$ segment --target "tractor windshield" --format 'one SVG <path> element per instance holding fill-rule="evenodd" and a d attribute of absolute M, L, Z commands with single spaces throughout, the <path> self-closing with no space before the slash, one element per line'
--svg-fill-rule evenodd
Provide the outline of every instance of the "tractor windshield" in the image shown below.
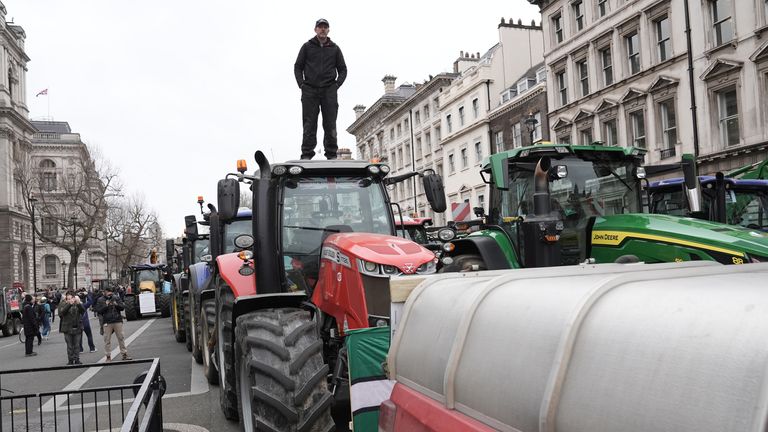
<path fill-rule="evenodd" d="M 623 158 L 597 158 L 593 160 L 568 154 L 551 157 L 552 172 L 562 172 L 565 177 L 549 176 L 550 202 L 551 211 L 557 212 L 564 223 L 564 228 L 561 238 L 563 264 L 576 264 L 586 258 L 586 229 L 590 218 L 609 215 L 640 212 L 640 192 L 639 181 L 634 177 L 636 161 Z M 520 216 L 524 219 L 529 216 L 533 216 L 534 172 L 539 157 L 532 157 L 509 163 L 509 190 L 492 189 L 491 220 L 508 232 L 513 242 L 517 242 L 517 224 L 503 218 Z M 567 172 L 557 168 L 564 165 Z"/>
<path fill-rule="evenodd" d="M 158 269 L 143 269 L 138 271 L 136 277 L 136 281 L 140 282 L 147 281 L 159 282 L 162 278 L 162 272 Z"/>
<path fill-rule="evenodd" d="M 199 239 L 194 242 L 193 264 L 196 263 L 201 262 L 203 256 L 210 254 L 209 245 L 209 241 L 206 239 Z"/>
<path fill-rule="evenodd" d="M 370 178 L 353 176 L 348 177 L 308 177 L 285 180 L 285 186 L 282 190 L 282 213 L 279 217 L 282 222 L 282 247 L 286 269 L 299 268 L 303 270 L 303 276 L 310 285 L 314 285 L 317 277 L 322 242 L 329 235 L 340 232 L 358 232 L 375 233 L 393 235 L 393 224 L 383 188 L 380 183 L 372 182 Z"/>
<path fill-rule="evenodd" d="M 747 189 L 733 186 L 725 193 L 726 217 L 726 224 L 739 225 L 746 228 L 768 231 L 768 190 Z M 674 188 L 667 188 L 653 193 L 650 212 L 684 217 L 690 215 L 686 196 L 681 186 Z M 716 193 L 711 189 L 705 187 L 702 192 L 702 210 L 707 216 L 709 220 L 715 220 L 715 209 Z"/>
<path fill-rule="evenodd" d="M 237 219 L 225 225 L 224 229 L 223 244 L 224 253 L 230 253 L 235 252 L 237 248 L 234 243 L 234 239 L 241 234 L 252 234 L 252 221 L 250 217 L 247 219 Z"/>

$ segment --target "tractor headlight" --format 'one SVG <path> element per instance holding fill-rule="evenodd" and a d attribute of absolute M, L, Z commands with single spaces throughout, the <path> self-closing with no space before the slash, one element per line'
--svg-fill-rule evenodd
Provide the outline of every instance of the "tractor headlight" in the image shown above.
<path fill-rule="evenodd" d="M 438 238 L 442 241 L 446 242 L 454 239 L 455 237 L 455 231 L 449 228 L 443 228 L 438 231 Z"/>
<path fill-rule="evenodd" d="M 390 167 L 387 165 L 381 165 L 379 166 L 382 174 L 385 175 L 389 173 L 390 171 Z"/>
<path fill-rule="evenodd" d="M 287 167 L 280 165 L 275 165 L 272 170 L 272 174 L 276 176 L 280 176 L 284 175 L 287 171 Z"/>
<path fill-rule="evenodd" d="M 374 165 L 371 165 L 367 167 L 368 171 L 368 172 L 373 175 L 377 175 L 380 173 L 380 169 L 378 166 Z"/>
<path fill-rule="evenodd" d="M 358 259 L 358 267 L 360 272 L 372 276 L 382 276 L 379 264 L 372 262 L 360 259 Z"/>
<path fill-rule="evenodd" d="M 296 176 L 295 175 L 301 174 L 303 170 L 303 168 L 299 166 L 293 166 L 288 169 L 289 174 Z"/>
<path fill-rule="evenodd" d="M 429 261 L 429 262 L 425 263 L 418 267 L 416 273 L 422 275 L 430 274 L 434 274 L 436 272 L 438 259 L 436 257 L 435 259 Z"/>
<path fill-rule="evenodd" d="M 397 267 L 390 265 L 383 265 L 382 268 L 384 274 L 389 275 L 396 275 L 400 273 L 400 271 Z"/>

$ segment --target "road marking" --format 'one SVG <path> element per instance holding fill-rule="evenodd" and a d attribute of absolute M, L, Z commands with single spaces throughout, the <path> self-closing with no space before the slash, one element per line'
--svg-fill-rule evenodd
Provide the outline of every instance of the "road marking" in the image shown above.
<path fill-rule="evenodd" d="M 90 367 L 63 389 L 65 391 L 79 390 L 83 385 L 100 371 L 103 367 Z M 152 324 L 157 320 L 153 318 L 128 337 L 125 341 L 126 348 L 128 346 L 136 339 Z M 55 409 L 63 406 L 67 401 L 69 397 L 65 396 L 58 400 L 60 402 L 54 408 L 53 398 L 50 399 L 42 406 L 41 411 L 46 412 L 50 412 L 55 411 Z M 119 352 L 119 343 L 117 347 L 110 353 L 114 358 Z M 106 359 L 106 355 L 99 360 L 95 363 L 105 363 Z"/>
<path fill-rule="evenodd" d="M 191 380 L 190 391 L 164 395 L 163 399 L 192 396 L 207 393 L 210 388 L 206 379 L 203 373 L 203 366 L 196 363 L 193 358 L 191 361 L 192 365 L 191 370 Z"/>

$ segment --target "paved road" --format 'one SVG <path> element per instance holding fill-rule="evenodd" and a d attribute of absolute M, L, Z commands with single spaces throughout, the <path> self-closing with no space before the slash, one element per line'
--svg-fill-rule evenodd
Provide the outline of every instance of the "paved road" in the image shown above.
<path fill-rule="evenodd" d="M 163 415 L 164 429 L 195 432 L 216 431 L 240 431 L 238 424 L 227 421 L 221 413 L 218 403 L 218 387 L 209 387 L 202 374 L 202 368 L 194 362 L 184 344 L 176 342 L 171 331 L 170 319 L 156 317 L 149 317 L 142 320 L 124 323 L 124 331 L 129 352 L 134 359 L 159 357 L 161 372 L 167 383 L 167 390 L 163 400 Z M 55 402 L 49 397 L 30 399 L 26 408 L 21 401 L 15 401 L 12 409 L 8 400 L 2 403 L 0 431 L 27 430 L 24 425 L 28 418 L 31 430 L 52 430 L 55 422 L 61 430 L 82 431 L 109 430 L 110 416 L 113 429 L 121 423 L 121 393 L 112 391 L 107 402 L 107 393 L 100 393 L 95 405 L 93 393 L 86 394 L 83 398 L 84 410 L 79 409 L 80 396 L 64 397 L 58 396 Z M 147 369 L 147 364 L 119 365 L 117 361 L 108 367 L 101 367 L 105 360 L 103 339 L 98 335 L 98 322 L 95 318 L 91 320 L 98 353 L 88 353 L 87 342 L 80 361 L 95 366 L 83 368 L 67 368 L 63 370 L 0 376 L 0 387 L 18 394 L 33 394 L 53 391 L 93 389 L 99 387 L 130 384 L 138 374 Z M 16 336 L 0 337 L 0 363 L 2 371 L 62 366 L 66 364 L 66 346 L 62 335 L 57 332 L 57 321 L 48 340 L 35 347 L 36 357 L 24 357 L 24 347 Z M 130 406 L 133 394 L 129 389 L 122 394 L 124 412 Z M 116 341 L 113 336 L 113 359 L 119 359 Z M 12 395 L 7 391 L 2 391 L 3 396 Z M 73 420 L 67 425 L 67 417 Z M 15 427 L 11 429 L 11 418 Z"/>

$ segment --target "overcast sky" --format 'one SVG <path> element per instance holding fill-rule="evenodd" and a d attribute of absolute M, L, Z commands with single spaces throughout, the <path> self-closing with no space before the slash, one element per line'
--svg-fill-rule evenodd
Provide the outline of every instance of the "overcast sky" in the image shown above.
<path fill-rule="evenodd" d="M 251 172 L 255 150 L 263 150 L 272 162 L 299 158 L 302 131 L 300 93 L 293 76 L 293 64 L 301 44 L 313 36 L 314 21 L 322 16 L 330 22 L 330 37 L 342 48 L 348 67 L 348 79 L 339 92 L 339 146 L 355 149 L 355 138 L 345 131 L 355 118 L 353 107 L 359 103 L 369 107 L 383 94 L 382 77 L 388 74 L 398 77 L 397 83 L 425 81 L 429 76 L 450 70 L 460 51 L 484 52 L 498 42 L 498 24 L 501 18 L 539 22 L 538 9 L 524 0 L 443 1 L 331 2 L 308 1 L 192 0 L 1 0 L 8 11 L 6 19 L 25 28 L 28 54 L 27 91 L 30 119 L 67 121 L 88 145 L 95 145 L 117 168 L 128 193 L 142 193 L 147 203 L 156 210 L 167 236 L 181 235 L 184 214 L 197 214 L 196 196 L 201 195 L 215 203 L 216 181 L 235 169 L 236 159 L 247 159 Z M 318 129 L 319 151 L 321 154 L 322 128 Z M 34 95 L 47 87 L 48 97 Z"/>

